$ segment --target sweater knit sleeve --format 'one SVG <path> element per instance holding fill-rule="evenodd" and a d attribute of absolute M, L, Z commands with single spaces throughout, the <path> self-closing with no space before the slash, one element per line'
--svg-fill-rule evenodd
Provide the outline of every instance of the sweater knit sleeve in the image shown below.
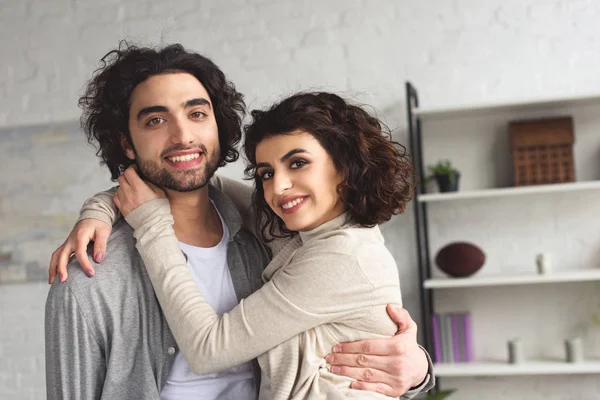
<path fill-rule="evenodd" d="M 245 228 L 253 232 L 255 227 L 254 221 L 255 215 L 254 209 L 251 205 L 252 201 L 252 187 L 228 178 L 215 175 L 211 178 L 210 183 L 229 197 L 242 216 Z M 114 225 L 122 216 L 113 201 L 118 185 L 105 191 L 102 191 L 85 200 L 83 205 L 80 211 L 80 215 L 77 221 L 78 222 L 84 219 L 96 219 L 104 222 L 110 225 Z"/>
<path fill-rule="evenodd" d="M 84 219 L 96 219 L 104 222 L 112 226 L 121 218 L 121 214 L 113 201 L 113 199 L 117 188 L 116 186 L 108 190 L 97 193 L 93 196 L 85 201 L 80 211 L 80 216 L 77 222 L 78 222 Z"/>
<path fill-rule="evenodd" d="M 215 175 L 211 178 L 210 183 L 217 188 L 222 191 L 231 199 L 243 218 L 244 226 L 249 230 L 254 230 L 254 210 L 251 206 L 252 188 L 237 181 L 227 178 Z M 78 222 L 84 219 L 96 219 L 104 222 L 110 225 L 114 225 L 121 217 L 121 214 L 113 201 L 118 185 L 107 190 L 95 194 L 90 198 L 86 199 L 80 211 L 80 215 L 77 221 Z"/>
<path fill-rule="evenodd" d="M 352 315 L 356 318 L 356 309 L 370 303 L 370 286 L 357 270 L 356 261 L 350 256 L 335 254 L 329 258 L 321 251 L 313 256 L 308 255 L 281 270 L 259 290 L 240 302 L 235 308 L 219 317 L 206 301 L 191 275 L 172 228 L 173 221 L 168 202 L 163 198 L 147 203 L 147 207 L 136 209 L 126 217 L 128 222 L 135 230 L 136 245 L 146 266 L 156 294 L 182 353 L 192 370 L 198 374 L 210 373 L 229 368 L 252 359 L 285 341 L 316 326 Z"/>
<path fill-rule="evenodd" d="M 211 184 L 224 193 L 231 199 L 243 218 L 245 228 L 249 230 L 254 230 L 254 208 L 251 207 L 252 201 L 252 188 L 249 186 L 235 180 L 215 175 L 209 180 Z M 121 217 L 121 213 L 113 201 L 118 185 L 98 193 L 83 202 L 77 222 L 83 219 L 96 219 L 113 226 Z"/>
<path fill-rule="evenodd" d="M 209 183 L 229 197 L 240 214 L 245 228 L 254 235 L 258 237 L 256 230 L 256 215 L 255 208 L 252 204 L 252 198 L 253 188 L 240 182 L 229 178 L 214 175 Z M 116 186 L 108 190 L 97 193 L 92 197 L 85 200 L 80 212 L 80 216 L 76 222 L 86 219 L 95 219 L 106 223 L 112 226 L 123 216 L 114 203 L 113 198 L 118 187 Z M 275 238 L 265 243 L 271 250 L 274 255 L 287 243 L 287 238 Z"/>

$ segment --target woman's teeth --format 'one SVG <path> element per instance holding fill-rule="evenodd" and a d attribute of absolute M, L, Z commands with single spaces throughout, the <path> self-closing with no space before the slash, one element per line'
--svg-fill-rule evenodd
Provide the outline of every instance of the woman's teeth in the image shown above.
<path fill-rule="evenodd" d="M 285 209 L 289 209 L 300 203 L 305 199 L 303 198 L 298 198 L 282 205 L 282 208 Z"/>
<path fill-rule="evenodd" d="M 169 160 L 172 162 L 181 162 L 190 161 L 194 159 L 196 159 L 200 157 L 200 155 L 199 153 L 195 153 L 193 154 L 189 154 L 180 156 L 168 157 L 168 161 Z"/>

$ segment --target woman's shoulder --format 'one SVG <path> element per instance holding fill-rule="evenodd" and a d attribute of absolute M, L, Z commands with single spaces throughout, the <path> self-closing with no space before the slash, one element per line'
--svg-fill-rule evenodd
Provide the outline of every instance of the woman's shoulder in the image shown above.
<path fill-rule="evenodd" d="M 331 276 L 334 281 L 341 276 L 351 277 L 355 285 L 362 282 L 370 287 L 399 286 L 399 281 L 397 265 L 392 255 L 385 245 L 380 231 L 377 226 L 371 228 L 351 226 L 347 226 L 320 235 L 311 239 L 302 246 L 295 255 L 296 261 L 303 261 L 299 266 L 304 271 L 298 271 L 298 273 L 314 276 L 315 273 Z"/>
<path fill-rule="evenodd" d="M 371 228 L 351 225 L 347 225 L 336 229 L 323 233 L 303 243 L 303 251 L 308 252 L 312 252 L 319 251 L 334 254 L 345 254 L 351 256 L 357 256 L 362 253 L 365 247 L 378 246 L 384 246 L 383 236 L 377 226 Z"/>

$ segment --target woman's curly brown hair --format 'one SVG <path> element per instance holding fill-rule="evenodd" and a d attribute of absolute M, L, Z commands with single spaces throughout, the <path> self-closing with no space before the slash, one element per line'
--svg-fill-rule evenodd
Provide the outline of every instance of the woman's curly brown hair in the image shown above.
<path fill-rule="evenodd" d="M 244 152 L 249 163 L 245 171 L 247 177 L 256 181 L 253 201 L 257 211 L 257 230 L 266 241 L 270 237 L 286 237 L 296 233 L 287 229 L 281 219 L 274 213 L 265 200 L 262 181 L 256 174 L 256 147 L 264 139 L 275 135 L 288 134 L 298 130 L 307 132 L 314 136 L 331 157 L 336 168 L 343 178 L 338 190 L 351 222 L 366 227 L 371 227 L 389 220 L 394 215 L 404 212 L 408 201 L 412 199 L 414 181 L 413 168 L 404 146 L 392 140 L 390 131 L 383 123 L 359 106 L 351 105 L 339 96 L 331 93 L 316 92 L 296 94 L 274 105 L 266 111 L 252 110 L 253 122 L 245 128 Z"/>
<path fill-rule="evenodd" d="M 205 88 L 212 102 L 219 133 L 220 154 L 219 167 L 238 159 L 239 155 L 236 146 L 241 138 L 241 122 L 246 110 L 242 94 L 237 92 L 233 84 L 227 80 L 223 72 L 209 59 L 199 54 L 187 51 L 179 44 L 170 45 L 158 50 L 146 47 L 138 47 L 122 41 L 118 48 L 107 53 L 101 60 L 102 64 L 88 84 L 83 95 L 79 100 L 79 105 L 83 110 L 81 124 L 89 143 L 97 146 L 97 154 L 110 171 L 112 179 L 116 180 L 125 169 L 134 162 L 127 157 L 121 145 L 121 135 L 125 135 L 128 141 L 132 144 L 128 125 L 131 95 L 136 86 L 154 75 L 182 72 L 190 74 L 197 78 Z"/>

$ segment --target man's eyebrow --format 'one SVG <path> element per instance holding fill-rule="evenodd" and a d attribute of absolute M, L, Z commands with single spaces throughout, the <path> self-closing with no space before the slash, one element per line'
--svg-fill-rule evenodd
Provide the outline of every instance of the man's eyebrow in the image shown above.
<path fill-rule="evenodd" d="M 200 106 L 205 105 L 211 108 L 211 104 L 210 103 L 207 99 L 200 97 L 201 98 L 196 98 L 186 101 L 184 105 L 184 108 L 192 107 L 193 106 Z"/>
<path fill-rule="evenodd" d="M 159 105 L 154 106 L 150 106 L 142 108 L 138 113 L 137 120 L 141 119 L 144 116 L 150 114 L 154 112 L 168 112 L 168 107 Z M 184 108 L 196 106 L 200 106 L 205 105 L 211 108 L 210 102 L 204 98 L 200 97 L 198 98 L 190 99 L 183 104 Z"/>
<path fill-rule="evenodd" d="M 139 120 L 144 116 L 150 114 L 154 112 L 168 112 L 168 108 L 164 106 L 156 105 L 154 106 L 150 106 L 142 108 L 138 113 L 137 118 L 137 120 Z"/>

